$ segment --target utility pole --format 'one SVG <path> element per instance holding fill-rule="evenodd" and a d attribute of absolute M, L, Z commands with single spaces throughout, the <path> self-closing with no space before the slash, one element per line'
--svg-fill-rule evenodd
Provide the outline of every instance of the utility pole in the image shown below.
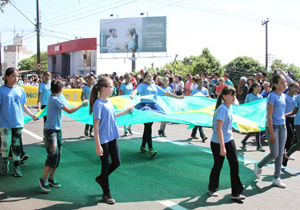
<path fill-rule="evenodd" d="M 135 52 L 132 52 L 132 72 L 133 74 L 136 70 L 136 61 Z"/>
<path fill-rule="evenodd" d="M 262 25 L 263 25 L 267 26 L 265 27 L 266 33 L 265 32 L 266 38 L 265 38 L 266 40 L 266 48 L 265 46 L 266 50 L 265 48 L 266 53 L 265 62 L 265 70 L 267 73 L 268 69 L 268 27 L 269 19 L 268 17 L 266 21 L 265 19 L 262 23 Z"/>
<path fill-rule="evenodd" d="M 37 19 L 36 24 L 37 40 L 37 66 L 36 64 L 37 68 L 37 74 L 39 75 L 41 74 L 40 55 L 40 28 L 39 11 L 39 0 L 36 0 L 36 11 Z"/>

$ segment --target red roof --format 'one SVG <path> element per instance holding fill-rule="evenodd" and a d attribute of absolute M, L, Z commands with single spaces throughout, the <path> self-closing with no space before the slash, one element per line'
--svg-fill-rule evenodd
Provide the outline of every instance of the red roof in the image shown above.
<path fill-rule="evenodd" d="M 49 55 L 53 55 L 71 52 L 85 50 L 96 50 L 97 48 L 97 38 L 86 38 L 84 39 L 78 39 L 60 43 L 55 44 L 51 45 L 48 46 L 48 57 Z"/>

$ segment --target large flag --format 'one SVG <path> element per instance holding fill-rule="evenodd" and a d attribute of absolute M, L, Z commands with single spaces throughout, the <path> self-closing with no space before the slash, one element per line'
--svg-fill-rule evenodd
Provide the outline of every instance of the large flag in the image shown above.
<path fill-rule="evenodd" d="M 166 114 L 162 114 L 151 111 L 142 111 L 135 109 L 133 113 L 116 118 L 118 126 L 137 124 L 152 122 L 159 122 L 163 121 L 176 123 L 189 124 L 189 128 L 193 128 L 195 125 L 199 126 L 212 127 L 212 122 L 216 101 L 215 99 L 211 99 L 199 96 L 188 96 L 183 99 L 172 98 L 165 96 L 159 96 L 157 103 L 164 109 Z M 261 131 L 265 129 L 266 117 L 266 99 L 262 99 L 253 102 L 241 105 L 232 105 L 233 111 L 233 126 L 236 131 L 243 133 Z M 114 106 L 116 112 L 120 112 L 127 108 L 131 107 L 140 102 L 140 98 L 137 96 L 133 101 L 127 96 L 117 96 L 109 98 Z M 75 120 L 88 124 L 93 124 L 92 115 L 89 114 L 89 106 L 83 107 L 74 113 L 70 114 L 63 112 L 66 115 Z M 68 106 L 73 106 L 79 104 L 76 102 L 68 101 L 62 94 L 61 96 L 63 102 Z M 43 110 L 36 114 L 40 117 L 46 115 L 46 110 Z M 31 120 L 29 116 L 25 116 L 25 123 Z"/>

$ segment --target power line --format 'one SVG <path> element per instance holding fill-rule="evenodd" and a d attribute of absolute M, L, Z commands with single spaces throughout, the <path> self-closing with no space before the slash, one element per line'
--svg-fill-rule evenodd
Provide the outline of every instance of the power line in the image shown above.
<path fill-rule="evenodd" d="M 62 23 L 61 20 L 56 23 L 53 24 L 54 26 L 63 24 L 75 21 L 80 19 L 84 19 L 84 18 L 99 14 L 106 11 L 113 9 L 118 8 L 131 3 L 136 1 L 138 0 L 134 0 L 130 2 L 119 5 L 108 9 L 104 10 L 91 14 L 90 13 L 91 11 L 98 10 L 100 8 L 108 7 L 114 4 L 116 4 L 124 1 L 125 0 L 121 0 L 113 3 L 110 3 L 106 5 L 100 7 L 87 11 L 88 15 L 79 17 L 74 19 L 69 20 L 65 21 L 64 19 Z M 76 15 L 72 17 L 70 17 L 70 18 L 74 18 L 74 17 L 82 15 L 83 14 L 79 14 L 77 15 Z M 68 19 L 69 19 L 69 18 L 65 18 Z"/>
<path fill-rule="evenodd" d="M 76 9 L 74 10 L 69 12 L 65 12 L 65 14 L 61 15 L 54 16 L 54 17 L 50 19 L 53 21 L 57 21 L 57 19 L 61 19 L 65 16 L 71 17 L 75 17 L 71 15 L 73 14 L 71 13 L 78 13 L 79 11 L 78 9 Z M 84 7 L 84 8 L 80 10 L 80 13 L 81 14 L 86 12 L 81 11 L 84 9 L 84 10 L 92 6 L 94 9 L 92 10 L 95 10 L 95 4 L 103 3 L 104 1 L 108 1 L 106 0 L 102 1 L 98 1 L 97 3 L 93 3 L 89 5 L 85 6 Z M 88 10 L 87 12 L 89 12 Z"/>
<path fill-rule="evenodd" d="M 18 11 L 31 23 L 32 23 L 32 25 L 36 26 L 36 24 L 31 21 L 25 14 L 21 11 L 10 1 L 8 2 Z"/>

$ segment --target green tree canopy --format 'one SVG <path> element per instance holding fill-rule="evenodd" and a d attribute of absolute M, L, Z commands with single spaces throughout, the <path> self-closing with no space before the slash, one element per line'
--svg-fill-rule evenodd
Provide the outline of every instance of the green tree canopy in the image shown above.
<path fill-rule="evenodd" d="M 211 74 L 215 72 L 222 74 L 224 73 L 224 69 L 222 67 L 220 63 L 210 52 L 208 48 L 204 48 L 202 51 L 201 55 L 197 56 L 194 56 L 186 57 L 182 60 L 175 60 L 172 62 L 165 64 L 165 66 L 161 69 L 159 71 L 163 72 L 168 69 L 172 70 L 174 74 L 178 74 L 182 76 L 184 80 L 187 73 L 192 73 L 192 75 L 199 74 L 199 76 L 202 72 L 206 72 L 207 74 Z M 176 59 L 177 58 L 178 55 L 176 55 Z"/>
<path fill-rule="evenodd" d="M 254 77 L 254 74 L 259 72 L 263 72 L 264 71 L 264 67 L 257 61 L 250 57 L 244 56 L 240 56 L 242 57 L 238 57 L 231 61 L 223 67 L 226 69 L 226 74 L 227 72 L 230 76 L 231 81 L 232 80 L 234 84 L 238 84 L 240 77 L 245 76 L 247 77 L 252 76 Z"/>
<path fill-rule="evenodd" d="M 37 59 L 37 55 L 35 54 L 30 57 L 26 59 L 21 60 L 18 64 L 18 69 L 21 70 L 25 70 L 36 69 Z M 47 52 L 41 52 L 40 57 L 42 67 L 42 71 L 47 71 L 48 67 L 47 62 Z"/>

